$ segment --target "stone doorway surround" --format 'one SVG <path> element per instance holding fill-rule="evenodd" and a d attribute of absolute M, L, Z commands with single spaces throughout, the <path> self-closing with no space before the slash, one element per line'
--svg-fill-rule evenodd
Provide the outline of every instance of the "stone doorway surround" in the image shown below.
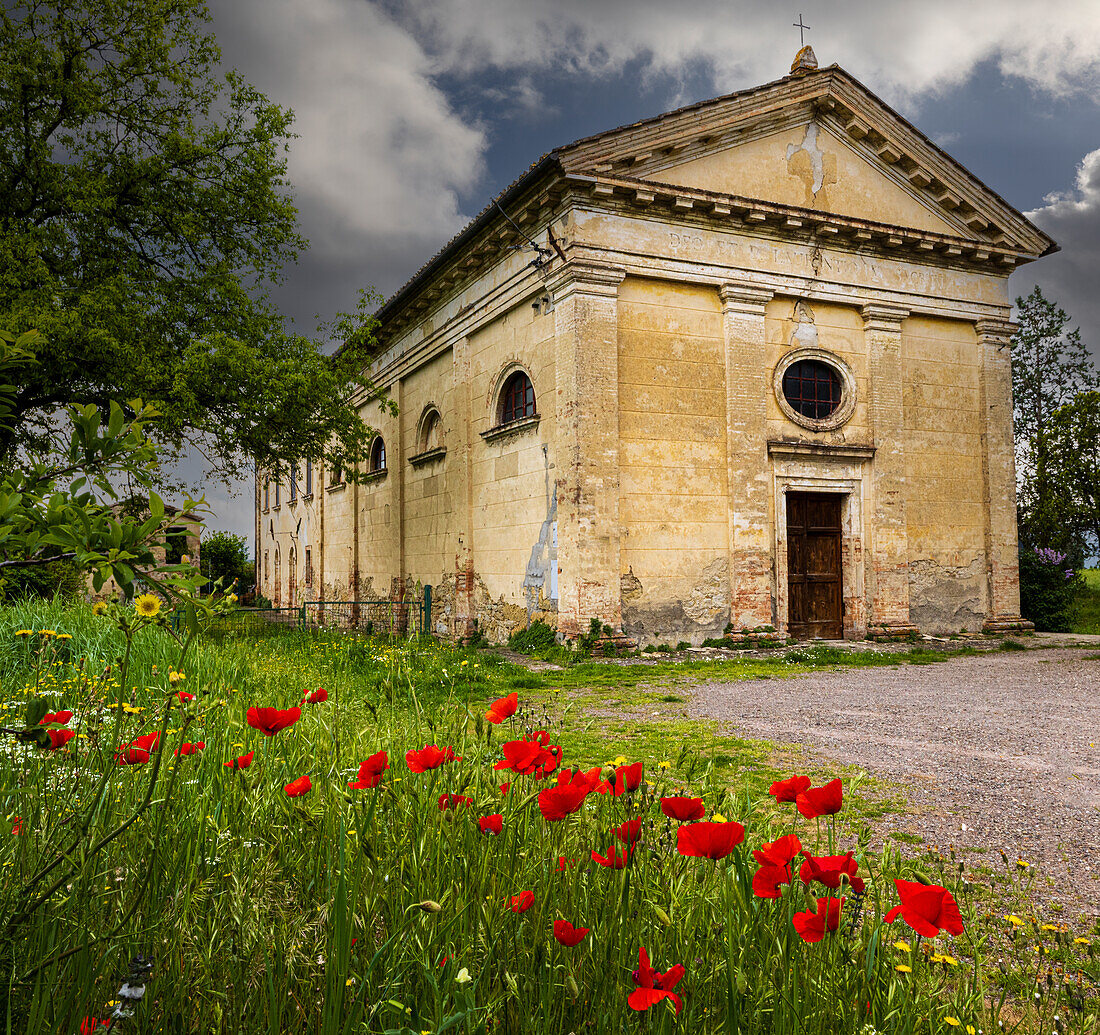
<path fill-rule="evenodd" d="M 775 546 L 775 579 L 773 584 L 776 604 L 777 630 L 781 636 L 787 636 L 789 618 L 787 530 L 787 492 L 836 494 L 841 496 L 841 561 L 843 609 L 842 622 L 844 639 L 864 639 L 867 628 L 867 591 L 865 567 L 866 522 L 865 517 L 874 447 L 807 442 L 768 441 L 768 452 L 772 470 Z"/>

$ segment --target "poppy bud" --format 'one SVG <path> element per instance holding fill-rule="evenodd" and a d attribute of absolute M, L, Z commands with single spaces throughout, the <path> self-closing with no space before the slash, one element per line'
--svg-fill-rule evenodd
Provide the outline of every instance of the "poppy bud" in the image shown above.
<path fill-rule="evenodd" d="M 654 904 L 653 909 L 654 913 L 664 926 L 668 927 L 671 923 L 670 916 L 660 907 Z"/>
<path fill-rule="evenodd" d="M 442 908 L 440 904 L 432 900 L 425 900 L 419 903 L 419 908 L 423 911 L 429 913 L 436 913 L 441 912 Z"/>
<path fill-rule="evenodd" d="M 568 975 L 566 981 L 566 986 L 571 996 L 575 1001 L 579 996 L 579 989 L 572 975 Z"/>
<path fill-rule="evenodd" d="M 745 994 L 748 989 L 748 981 L 746 976 L 743 971 L 738 970 L 736 977 L 736 985 L 737 989 L 740 994 Z"/>

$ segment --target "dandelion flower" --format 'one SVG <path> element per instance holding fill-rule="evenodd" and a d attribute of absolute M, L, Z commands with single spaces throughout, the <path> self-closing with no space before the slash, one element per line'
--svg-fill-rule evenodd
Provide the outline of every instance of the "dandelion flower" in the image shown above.
<path fill-rule="evenodd" d="M 149 593 L 145 593 L 136 598 L 134 604 L 135 609 L 141 617 L 150 618 L 156 617 L 161 608 L 161 600 L 153 594 Z"/>
<path fill-rule="evenodd" d="M 911 947 L 905 940 L 898 940 L 893 943 L 894 948 L 907 953 L 911 952 Z"/>
<path fill-rule="evenodd" d="M 92 611 L 94 616 L 103 616 L 108 610 L 108 606 L 106 602 L 102 601 L 98 601 L 93 604 Z"/>
<path fill-rule="evenodd" d="M 911 973 L 912 969 L 909 965 L 905 964 L 897 964 L 894 969 L 898 972 L 903 973 Z"/>
<path fill-rule="evenodd" d="M 21 629 L 16 631 L 14 635 L 21 638 L 25 638 L 33 635 L 33 630 L 27 629 Z"/>
<path fill-rule="evenodd" d="M 944 1022 L 949 1025 L 953 1027 L 958 1027 L 962 1024 L 958 1019 L 952 1016 L 948 1015 L 944 1017 Z"/>
<path fill-rule="evenodd" d="M 1014 914 L 1006 915 L 1004 919 L 1016 927 L 1022 926 L 1024 924 L 1024 920 Z"/>
<path fill-rule="evenodd" d="M 671 763 L 667 761 L 662 761 L 658 763 L 658 769 L 662 769 L 666 770 L 671 768 Z"/>

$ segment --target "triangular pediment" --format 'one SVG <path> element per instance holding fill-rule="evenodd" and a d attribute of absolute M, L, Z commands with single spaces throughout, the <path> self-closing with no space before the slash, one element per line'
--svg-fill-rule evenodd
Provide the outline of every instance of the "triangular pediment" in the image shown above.
<path fill-rule="evenodd" d="M 556 152 L 565 172 L 622 178 L 746 198 L 1011 249 L 1025 261 L 1057 248 L 1049 237 L 843 70 L 833 66 L 706 102 L 578 141 Z"/>

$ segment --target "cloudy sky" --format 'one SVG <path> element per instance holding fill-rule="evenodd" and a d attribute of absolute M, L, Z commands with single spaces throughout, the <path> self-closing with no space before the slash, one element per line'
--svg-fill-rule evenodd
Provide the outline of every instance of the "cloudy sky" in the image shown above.
<path fill-rule="evenodd" d="M 320 0 L 208 0 L 224 62 L 297 116 L 289 173 L 309 249 L 288 273 L 276 300 L 302 331 L 313 332 L 317 318 L 352 309 L 361 287 L 391 293 L 491 198 L 547 150 L 579 137 L 785 75 L 800 41 L 793 24 L 801 13 L 821 65 L 837 62 L 1059 241 L 1063 251 L 1012 275 L 1013 293 L 1026 294 L 1036 282 L 1071 315 L 1095 355 L 1100 355 L 1100 3 L 1090 0 L 919 0 L 896 6 L 876 0 L 793 0 L 789 6 L 741 0 Z M 204 488 L 215 515 L 210 525 L 252 536 L 251 497 L 209 483 Z"/>

